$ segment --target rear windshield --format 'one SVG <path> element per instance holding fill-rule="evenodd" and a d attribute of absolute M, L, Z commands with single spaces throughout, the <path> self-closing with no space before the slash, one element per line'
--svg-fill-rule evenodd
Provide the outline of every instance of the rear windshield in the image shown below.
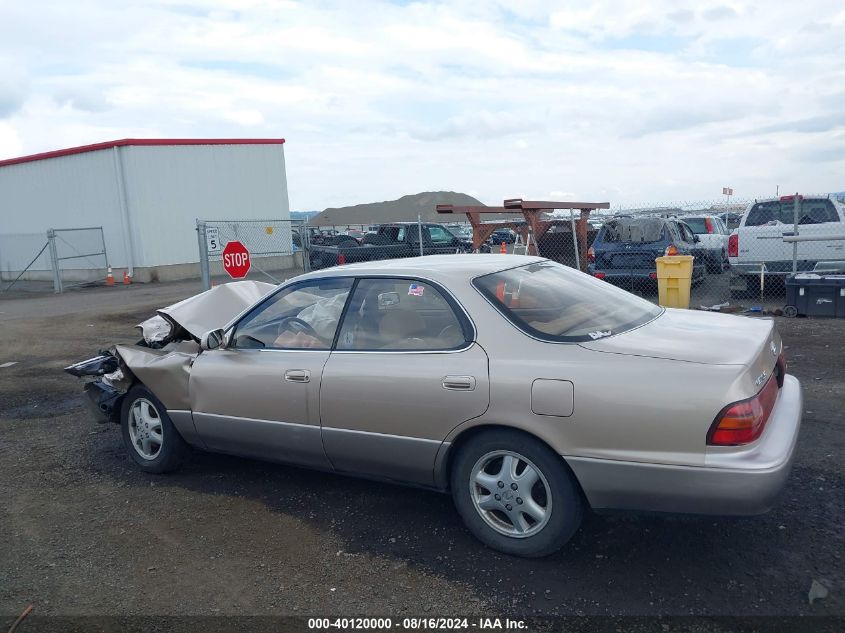
<path fill-rule="evenodd" d="M 473 284 L 505 317 L 527 334 L 552 342 L 579 342 L 595 340 L 626 331 L 650 321 L 662 312 L 661 308 L 652 303 L 597 279 L 554 262 L 543 261 L 475 278 Z"/>
<path fill-rule="evenodd" d="M 601 240 L 605 242 L 622 242 L 645 243 L 661 241 L 664 237 L 664 220 L 657 218 L 619 218 L 608 222 L 603 226 Z"/>
<path fill-rule="evenodd" d="M 690 227 L 695 234 L 707 234 L 708 232 L 704 218 L 696 218 L 684 217 L 683 219 L 686 224 Z"/>
<path fill-rule="evenodd" d="M 793 199 L 784 201 L 772 201 L 757 203 L 753 205 L 746 219 L 745 226 L 758 226 L 781 223 L 786 224 L 794 224 L 795 208 Z M 805 199 L 800 203 L 798 217 L 801 225 L 831 222 L 838 222 L 838 215 L 832 202 L 827 199 Z"/>

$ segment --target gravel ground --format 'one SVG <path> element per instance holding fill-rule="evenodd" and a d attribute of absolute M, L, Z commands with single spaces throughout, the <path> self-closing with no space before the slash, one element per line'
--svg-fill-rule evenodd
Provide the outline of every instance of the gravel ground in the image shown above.
<path fill-rule="evenodd" d="M 466 532 L 446 495 L 199 452 L 179 473 L 160 477 L 141 474 L 125 452 L 117 426 L 93 424 L 84 406 L 79 382 L 61 371 L 68 363 L 90 356 L 107 343 L 135 341 L 134 325 L 159 307 L 196 291 L 196 283 L 94 289 L 62 296 L 0 300 L 0 364 L 17 361 L 0 373 L 0 625 L 32 603 L 38 615 L 298 615 L 441 615 L 483 613 L 489 615 L 810 615 L 845 616 L 843 453 L 845 421 L 845 320 L 779 319 L 791 371 L 804 382 L 806 411 L 794 470 L 780 506 L 765 516 L 745 519 L 589 514 L 571 543 L 558 554 L 544 560 L 521 560 L 486 550 Z M 809 605 L 807 595 L 814 578 L 829 588 L 829 596 Z"/>

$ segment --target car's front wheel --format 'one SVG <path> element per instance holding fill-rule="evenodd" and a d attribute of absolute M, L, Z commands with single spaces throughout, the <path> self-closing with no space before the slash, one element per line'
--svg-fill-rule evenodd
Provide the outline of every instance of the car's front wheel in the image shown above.
<path fill-rule="evenodd" d="M 132 459 L 144 471 L 158 474 L 172 471 L 180 468 L 190 449 L 171 421 L 164 406 L 149 389 L 139 384 L 132 387 L 124 398 L 121 410 L 121 423 L 123 439 Z"/>
<path fill-rule="evenodd" d="M 553 553 L 568 541 L 580 525 L 583 509 L 579 490 L 573 476 L 561 457 L 537 439 L 517 431 L 495 430 L 481 433 L 461 447 L 453 463 L 450 483 L 455 506 L 469 529 L 476 537 L 491 548 L 510 554 L 528 557 L 539 557 Z"/>

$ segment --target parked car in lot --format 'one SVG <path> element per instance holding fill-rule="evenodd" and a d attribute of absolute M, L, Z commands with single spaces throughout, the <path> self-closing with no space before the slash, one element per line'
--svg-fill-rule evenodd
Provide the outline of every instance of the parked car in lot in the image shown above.
<path fill-rule="evenodd" d="M 666 255 L 694 255 L 692 278 L 694 284 L 703 279 L 705 274 L 704 253 L 699 244 L 699 240 L 688 225 L 678 219 L 654 217 L 626 217 L 622 216 L 606 222 L 601 228 L 588 252 L 588 272 L 597 278 L 628 288 L 641 289 L 655 286 L 657 277 L 655 258 Z"/>
<path fill-rule="evenodd" d="M 360 244 L 356 241 L 333 244 L 316 244 L 309 249 L 309 259 L 312 270 L 343 264 L 394 258 L 414 257 L 421 255 L 420 242 L 420 235 L 422 235 L 422 253 L 426 255 L 433 254 L 448 254 L 471 251 L 471 243 L 457 237 L 440 224 L 428 223 L 401 222 L 381 225 L 375 234 L 365 234 Z M 354 239 L 345 235 L 350 240 Z"/>
<path fill-rule="evenodd" d="M 306 227 L 309 246 L 322 245 L 351 245 L 359 241 L 351 235 L 341 233 L 334 229 L 329 229 L 317 227 Z M 292 234 L 292 240 L 294 245 L 298 247 L 302 247 L 302 237 L 300 229 L 293 229 Z"/>
<path fill-rule="evenodd" d="M 496 229 L 487 240 L 489 244 L 496 245 L 501 245 L 502 243 L 509 244 L 513 244 L 516 240 L 516 236 L 515 232 L 507 228 Z"/>
<path fill-rule="evenodd" d="M 719 274 L 729 265 L 727 255 L 728 237 L 730 232 L 719 216 L 707 215 L 683 216 L 682 220 L 693 232 L 699 239 L 699 249 L 704 256 L 707 272 Z"/>
<path fill-rule="evenodd" d="M 845 204 L 838 200 L 822 197 L 784 196 L 780 198 L 756 201 L 748 206 L 738 228 L 728 238 L 728 253 L 731 269 L 730 289 L 732 297 L 743 297 L 759 288 L 761 272 L 765 278 L 781 281 L 792 272 L 793 243 L 784 242 L 783 238 L 794 234 L 797 202 L 797 226 L 799 235 L 810 237 L 825 237 L 845 234 Z M 797 272 L 812 271 L 820 262 L 845 260 L 845 240 L 822 240 L 801 242 L 797 246 Z"/>
<path fill-rule="evenodd" d="M 490 547 L 515 555 L 541 556 L 559 549 L 577 530 L 585 507 L 742 515 L 763 512 L 773 504 L 790 471 L 802 413 L 800 384 L 787 374 L 781 340 L 771 320 L 662 308 L 582 273 L 539 257 L 478 254 L 428 257 L 357 264 L 304 274 L 277 287 L 250 281 L 223 285 L 169 307 L 141 325 L 145 339 L 136 345 L 117 345 L 108 352 L 66 368 L 73 375 L 95 377 L 84 386 L 97 417 L 120 424 L 126 449 L 142 471 L 159 474 L 180 467 L 190 447 L 405 483 L 450 492 L 469 530 Z"/>

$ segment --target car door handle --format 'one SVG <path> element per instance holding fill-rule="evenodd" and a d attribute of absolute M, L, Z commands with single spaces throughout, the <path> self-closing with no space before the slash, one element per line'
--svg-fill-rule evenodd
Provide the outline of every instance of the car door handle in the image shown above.
<path fill-rule="evenodd" d="M 442 380 L 442 385 L 444 389 L 462 391 L 471 391 L 475 389 L 476 385 L 476 379 L 472 376 L 445 376 Z"/>
<path fill-rule="evenodd" d="M 285 381 L 291 382 L 308 383 L 310 380 L 310 370 L 287 370 L 284 374 Z"/>

